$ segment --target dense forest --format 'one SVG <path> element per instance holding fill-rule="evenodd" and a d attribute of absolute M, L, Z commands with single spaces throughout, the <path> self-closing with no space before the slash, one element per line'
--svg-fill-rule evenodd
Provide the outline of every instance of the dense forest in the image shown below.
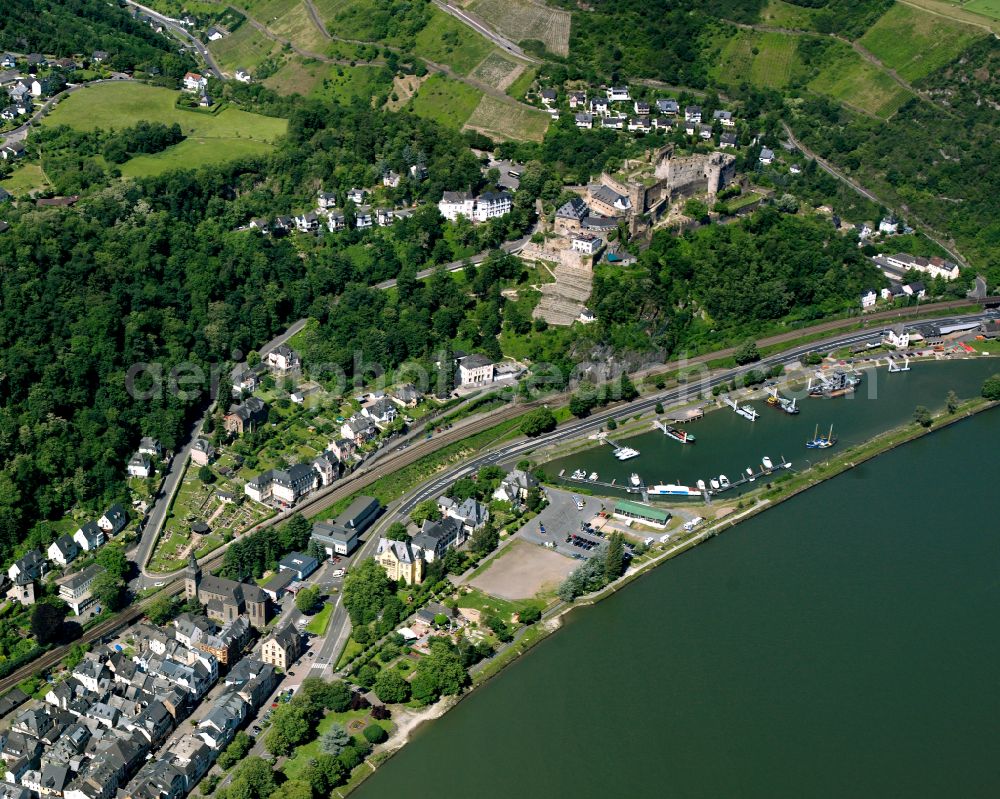
<path fill-rule="evenodd" d="M 963 254 L 984 269 L 992 285 L 1000 282 L 1000 224 L 996 212 L 1000 186 L 1000 148 L 996 147 L 1000 118 L 1000 48 L 994 38 L 981 40 L 947 69 L 926 79 L 923 86 L 946 105 L 945 110 L 914 98 L 886 123 L 861 116 L 819 97 L 795 105 L 789 117 L 805 143 L 901 207 L 909 209 L 925 223 L 954 238 Z"/>
<path fill-rule="evenodd" d="M 103 50 L 109 53 L 107 65 L 116 70 L 125 70 L 157 68 L 162 74 L 177 79 L 195 64 L 189 58 L 178 54 L 173 40 L 156 33 L 149 26 L 134 20 L 115 3 L 95 2 L 91 0 L 5 0 L 0 15 L 0 49 L 23 53 L 37 52 L 64 57 L 82 54 L 88 58 L 94 50 Z"/>

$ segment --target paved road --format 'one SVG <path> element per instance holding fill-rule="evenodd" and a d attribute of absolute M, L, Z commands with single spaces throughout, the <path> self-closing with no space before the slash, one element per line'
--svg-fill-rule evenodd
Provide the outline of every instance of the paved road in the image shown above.
<path fill-rule="evenodd" d="M 148 7 L 131 0 L 127 0 L 128 4 L 140 10 L 163 25 L 177 37 L 186 42 L 195 49 L 205 62 L 208 71 L 216 78 L 222 80 L 223 74 L 207 47 L 181 24 L 179 20 L 166 16 Z"/>
<path fill-rule="evenodd" d="M 439 473 L 389 506 L 377 524 L 367 532 L 363 544 L 352 557 L 354 563 L 373 555 L 380 532 L 394 521 L 405 521 L 415 506 L 424 500 L 435 499 L 457 480 L 472 474 L 487 465 L 513 464 L 533 451 L 549 445 L 580 437 L 603 426 L 608 420 L 626 413 L 630 416 L 650 410 L 658 404 L 669 406 L 688 401 L 720 384 L 726 384 L 751 369 L 790 364 L 816 349 L 838 349 L 881 338 L 881 327 L 833 337 L 828 339 L 794 347 L 741 368 L 720 371 L 703 381 L 656 393 L 627 404 L 620 404 L 601 411 L 583 420 L 576 420 L 565 423 L 549 434 L 533 439 L 520 438 L 483 452 Z M 350 632 L 349 617 L 340 605 L 332 618 L 328 634 L 328 643 L 346 641 Z M 951 316 L 929 321 L 947 325 L 959 320 L 991 318 L 981 313 L 974 316 Z"/>
<path fill-rule="evenodd" d="M 538 64 L 541 60 L 527 54 L 517 45 L 512 41 L 502 36 L 470 13 L 464 11 L 442 0 L 434 0 L 436 6 L 443 11 L 454 17 L 497 46 L 511 54 L 530 62 Z"/>
<path fill-rule="evenodd" d="M 129 558 L 138 565 L 139 575 L 130 582 L 130 587 L 135 593 L 166 581 L 171 575 L 149 573 L 146 569 L 156 541 L 166 520 L 167 512 L 180 485 L 194 443 L 198 436 L 211 409 L 210 404 L 202 416 L 191 427 L 186 444 L 179 453 L 175 454 L 156 500 L 147 517 L 139 543 L 129 554 Z M 259 352 L 262 356 L 287 341 L 304 328 L 308 320 L 300 319 L 291 325 L 282 333 L 264 345 Z M 227 378 L 219 388 L 224 392 L 229 392 L 229 382 Z"/>
<path fill-rule="evenodd" d="M 814 159 L 819 167 L 835 178 L 843 182 L 863 197 L 877 204 L 889 207 L 889 205 L 855 180 L 821 157 L 797 139 L 787 123 L 782 121 L 782 126 L 789 140 L 808 157 Z M 904 208 L 904 216 L 909 216 L 914 223 L 924 229 L 924 232 L 962 266 L 969 266 L 968 262 L 950 245 L 943 241 L 941 235 L 916 217 L 912 212 Z"/>
<path fill-rule="evenodd" d="M 505 242 L 501 245 L 500 249 L 509 254 L 520 252 L 528 243 L 538 228 L 537 220 L 531 229 L 523 238 L 513 241 Z M 489 255 L 490 251 L 484 251 L 466 259 L 447 263 L 443 265 L 444 271 L 453 272 L 462 270 L 466 264 L 478 264 L 484 261 Z M 435 273 L 442 266 L 436 266 L 419 271 L 415 277 L 419 280 L 426 279 Z M 385 289 L 394 287 L 397 283 L 397 279 L 392 279 L 375 284 L 374 288 Z"/>
<path fill-rule="evenodd" d="M 57 94 L 50 97 L 34 112 L 28 120 L 0 137 L 0 147 L 11 143 L 25 140 L 30 130 L 51 108 L 68 95 L 96 84 L 131 80 L 130 76 L 120 73 L 115 73 L 111 79 L 101 79 L 78 84 L 72 84 Z"/>

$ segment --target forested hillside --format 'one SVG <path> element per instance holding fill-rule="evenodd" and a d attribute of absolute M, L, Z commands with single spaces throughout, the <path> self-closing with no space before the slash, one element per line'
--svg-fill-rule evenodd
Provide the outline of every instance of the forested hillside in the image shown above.
<path fill-rule="evenodd" d="M 188 58 L 178 55 L 176 46 L 172 40 L 156 33 L 148 26 L 133 20 L 126 11 L 116 4 L 91 0 L 4 0 L 0 14 L 0 49 L 24 53 L 37 52 L 64 57 L 78 55 L 89 57 L 94 50 L 103 50 L 109 53 L 108 63 L 112 68 L 121 70 L 156 66 L 163 74 L 176 78 L 195 65 Z"/>

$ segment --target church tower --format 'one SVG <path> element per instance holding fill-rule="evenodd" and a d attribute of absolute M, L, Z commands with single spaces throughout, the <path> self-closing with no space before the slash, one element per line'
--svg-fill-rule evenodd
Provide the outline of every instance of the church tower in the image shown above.
<path fill-rule="evenodd" d="M 188 563 L 184 571 L 185 591 L 186 600 L 197 599 L 201 580 L 201 570 L 199 566 L 194 552 L 192 551 L 189 556 Z"/>

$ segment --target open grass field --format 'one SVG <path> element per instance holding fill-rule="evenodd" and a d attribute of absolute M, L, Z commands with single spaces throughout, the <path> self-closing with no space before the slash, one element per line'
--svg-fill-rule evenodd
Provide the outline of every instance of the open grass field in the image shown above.
<path fill-rule="evenodd" d="M 177 109 L 175 103 L 179 93 L 168 89 L 137 83 L 120 82 L 96 85 L 68 96 L 45 118 L 45 125 L 67 125 L 78 130 L 108 129 L 129 127 L 141 120 L 166 124 L 179 123 L 185 135 L 200 138 L 249 139 L 272 143 L 287 130 L 287 120 L 258 115 L 233 108 L 226 108 L 215 115 Z"/>
<path fill-rule="evenodd" d="M 302 0 L 237 0 L 234 6 L 245 11 L 251 17 L 277 35 L 290 41 L 303 50 L 321 52 L 326 40 L 322 33 L 312 21 Z"/>
<path fill-rule="evenodd" d="M 255 29 L 248 23 L 244 23 L 232 34 L 220 40 L 209 43 L 209 49 L 222 70 L 232 73 L 237 69 L 244 68 L 252 71 L 268 58 L 280 51 L 280 46 Z"/>
<path fill-rule="evenodd" d="M 431 22 L 415 36 L 414 54 L 434 62 L 446 64 L 462 75 L 467 75 L 495 49 L 492 44 L 465 25 L 449 15 L 431 6 Z"/>
<path fill-rule="evenodd" d="M 391 111 L 397 111 L 402 109 L 416 93 L 426 78 L 413 75 L 402 76 L 398 75 L 393 78 L 393 86 L 391 94 L 386 104 L 386 108 Z"/>
<path fill-rule="evenodd" d="M 965 3 L 960 6 L 965 10 L 988 17 L 994 20 L 1000 21 L 1000 0 L 971 0 L 971 2 Z"/>
<path fill-rule="evenodd" d="M 48 125 L 64 124 L 79 130 L 107 129 L 129 127 L 141 120 L 166 124 L 178 123 L 187 137 L 184 141 L 157 154 L 138 156 L 122 166 L 123 176 L 140 177 L 159 174 L 172 169 L 193 168 L 250 155 L 258 155 L 271 149 L 275 140 L 287 131 L 287 120 L 261 116 L 233 108 L 226 108 L 214 115 L 176 109 L 174 103 L 179 93 L 163 88 L 127 83 L 100 84 L 71 95 L 62 101 L 44 121 Z"/>
<path fill-rule="evenodd" d="M 917 80 L 944 66 L 955 58 L 974 40 L 984 35 L 983 31 L 963 23 L 945 19 L 915 8 L 897 3 L 884 14 L 859 40 L 860 44 L 909 81 Z M 1000 8 L 1000 0 L 995 1 Z"/>
<path fill-rule="evenodd" d="M 763 88 L 781 88 L 788 85 L 800 63 L 797 53 L 797 38 L 792 35 L 777 33 L 761 33 L 753 31 L 740 30 L 724 44 L 712 76 L 727 85 L 738 85 L 749 78 L 753 85 Z"/>
<path fill-rule="evenodd" d="M 269 143 L 253 139 L 190 138 L 160 153 L 136 156 L 121 166 L 122 176 L 138 178 L 155 176 L 172 170 L 193 169 L 246 157 L 264 155 L 272 151 L 274 147 Z"/>
<path fill-rule="evenodd" d="M 442 75 L 434 74 L 419 89 L 409 106 L 415 113 L 425 118 L 432 119 L 448 127 L 460 129 L 476 109 L 483 96 L 480 91 L 463 83 L 449 79 Z"/>
<path fill-rule="evenodd" d="M 283 95 L 297 94 L 308 96 L 320 85 L 330 70 L 329 65 L 314 61 L 308 63 L 300 57 L 295 57 L 286 62 L 279 70 L 262 82 L 264 86 L 274 90 Z"/>
<path fill-rule="evenodd" d="M 799 30 L 814 30 L 815 10 L 800 6 L 780 0 L 770 0 L 760 14 L 760 22 L 768 26 Z"/>
<path fill-rule="evenodd" d="M 808 88 L 818 93 L 827 95 L 855 109 L 883 119 L 892 116 L 912 95 L 893 81 L 891 77 L 865 60 L 847 45 L 838 43 L 819 74 L 809 82 Z"/>
<path fill-rule="evenodd" d="M 1000 35 L 1000 2 L 996 0 L 970 0 L 966 2 L 959 2 L 955 0 L 898 0 L 906 5 L 920 8 L 938 16 L 980 27 Z"/>
<path fill-rule="evenodd" d="M 502 91 L 506 91 L 525 69 L 525 65 L 506 57 L 498 51 L 494 51 L 487 56 L 468 76 Z"/>
<path fill-rule="evenodd" d="M 16 197 L 51 188 L 49 183 L 40 165 L 36 163 L 30 163 L 22 166 L 15 170 L 10 177 L 0 183 L 2 187 Z"/>
<path fill-rule="evenodd" d="M 542 42 L 547 50 L 559 56 L 568 57 L 571 22 L 571 15 L 568 11 L 552 8 L 537 0 L 474 0 L 465 7 L 488 23 L 500 33 L 515 42 L 527 40 L 537 40 Z"/>
<path fill-rule="evenodd" d="M 537 69 L 533 67 L 529 67 L 522 71 L 518 77 L 507 87 L 506 92 L 509 96 L 519 100 L 523 100 L 527 92 L 531 87 L 537 73 Z"/>
<path fill-rule="evenodd" d="M 526 107 L 509 105 L 489 95 L 484 95 L 465 124 L 469 127 L 480 131 L 495 138 L 534 141 L 542 141 L 551 119 L 547 114 Z"/>
<path fill-rule="evenodd" d="M 313 96 L 348 103 L 357 97 L 369 102 L 374 98 L 386 96 L 391 92 L 393 84 L 393 75 L 387 67 L 359 65 L 352 67 L 330 67 L 318 85 L 312 91 Z"/>

